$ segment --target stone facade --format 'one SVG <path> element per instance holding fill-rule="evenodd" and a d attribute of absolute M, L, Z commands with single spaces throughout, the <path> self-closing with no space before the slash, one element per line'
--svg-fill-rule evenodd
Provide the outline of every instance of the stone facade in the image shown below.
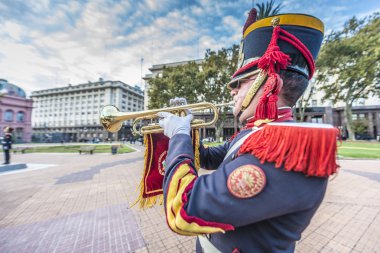
<path fill-rule="evenodd" d="M 2 91 L 0 98 L 0 128 L 1 130 L 6 126 L 10 126 L 14 128 L 13 137 L 15 143 L 30 142 L 32 134 L 32 126 L 31 119 L 32 115 L 33 101 L 30 99 L 26 98 L 25 92 L 22 89 L 15 85 L 10 83 L 6 80 L 0 78 L 0 91 Z M 1 136 L 3 135 L 3 132 L 1 131 Z"/>
<path fill-rule="evenodd" d="M 76 85 L 69 85 L 65 87 L 36 91 L 32 92 L 32 97 L 35 102 L 34 111 L 32 121 L 35 141 L 42 142 L 55 142 L 63 141 L 67 142 L 90 141 L 103 141 L 107 139 L 111 139 L 115 140 L 126 137 L 125 131 L 121 131 L 117 134 L 111 134 L 104 130 L 99 121 L 99 113 L 102 107 L 106 105 L 113 105 L 119 108 L 121 112 L 136 111 L 141 111 L 144 107 L 144 95 L 142 90 L 138 87 L 133 87 L 120 81 L 104 81 L 101 79 L 97 82 L 92 82 Z M 125 126 L 131 123 L 126 121 Z"/>
<path fill-rule="evenodd" d="M 356 139 L 363 140 L 376 139 L 380 142 L 380 105 L 370 105 L 366 106 L 354 106 L 352 109 L 352 117 L 353 121 L 361 121 L 366 127 L 366 133 L 357 134 Z M 342 132 L 342 138 L 348 138 L 346 129 L 347 123 L 344 114 L 344 107 L 338 107 L 334 109 L 334 125 L 340 128 Z"/>

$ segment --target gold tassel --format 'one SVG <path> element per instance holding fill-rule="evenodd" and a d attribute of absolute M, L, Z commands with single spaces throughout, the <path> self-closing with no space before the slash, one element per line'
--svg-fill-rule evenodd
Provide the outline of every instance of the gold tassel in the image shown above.
<path fill-rule="evenodd" d="M 194 164 L 197 171 L 200 169 L 200 150 L 199 152 L 200 145 L 199 130 L 197 129 L 196 128 L 193 132 L 193 137 L 195 142 L 194 151 Z"/>
<path fill-rule="evenodd" d="M 136 200 L 130 207 L 131 208 L 137 204 L 138 202 L 140 207 L 140 208 L 144 208 L 146 206 L 146 202 L 147 200 L 142 197 L 144 192 L 144 178 L 147 161 L 147 157 L 148 151 L 147 153 L 148 145 L 148 139 L 150 136 L 150 134 L 144 134 L 144 144 L 145 148 L 144 161 L 144 165 L 143 169 L 140 183 L 137 188 L 136 191 L 140 190 L 138 198 Z"/>

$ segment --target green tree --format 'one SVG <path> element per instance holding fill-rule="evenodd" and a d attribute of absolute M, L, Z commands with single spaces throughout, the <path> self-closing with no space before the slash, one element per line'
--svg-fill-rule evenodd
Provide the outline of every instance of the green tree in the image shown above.
<path fill-rule="evenodd" d="M 216 104 L 227 102 L 231 100 L 226 84 L 230 81 L 232 75 L 236 69 L 238 54 L 238 46 L 234 45 L 229 48 L 223 48 L 217 51 L 207 50 L 202 64 L 197 64 L 193 62 L 183 65 L 165 68 L 163 70 L 162 76 L 156 76 L 149 81 L 150 87 L 148 94 L 150 98 L 149 109 L 160 108 L 168 106 L 170 98 L 181 97 L 186 98 L 188 103 L 209 102 Z M 220 118 L 216 124 L 216 136 L 219 137 L 223 128 L 223 124 L 227 108 L 223 108 L 220 112 L 219 117 Z"/>
<path fill-rule="evenodd" d="M 206 50 L 205 60 L 202 65 L 201 78 L 202 76 L 202 82 L 204 85 L 202 95 L 206 101 L 216 104 L 225 103 L 231 101 L 230 93 L 226 85 L 231 79 L 232 74 L 237 70 L 238 52 L 239 49 L 237 45 L 233 45 L 232 47 L 228 48 L 223 48 L 218 51 Z M 216 131 L 216 135 L 217 141 L 221 135 L 222 137 L 222 132 L 224 125 L 228 108 L 224 107 L 219 110 L 219 119 L 215 125 Z"/>
<path fill-rule="evenodd" d="M 169 94 L 169 88 L 170 76 L 171 68 L 165 68 L 165 66 L 163 71 L 162 76 L 158 76 L 149 80 L 149 88 L 148 92 L 149 100 L 148 109 L 155 109 L 163 107 L 163 105 L 167 104 L 167 103 L 171 97 L 171 94 Z"/>
<path fill-rule="evenodd" d="M 345 24 L 342 31 L 332 32 L 327 38 L 321 50 L 317 63 L 317 67 L 318 71 L 317 76 L 318 86 L 325 94 L 323 99 L 329 99 L 334 103 L 341 101 L 345 103 L 345 116 L 350 139 L 355 140 L 354 132 L 352 128 L 352 106 L 354 102 L 361 98 L 367 98 L 371 95 L 380 95 L 379 81 L 380 57 L 380 13 L 374 13 L 373 15 L 360 20 L 353 17 Z"/>
<path fill-rule="evenodd" d="M 354 132 L 354 133 L 359 134 L 363 134 L 367 133 L 368 125 L 369 123 L 367 119 L 357 119 L 359 120 L 354 120 L 352 123 L 352 128 Z"/>
<path fill-rule="evenodd" d="M 299 115 L 299 120 L 300 122 L 304 122 L 305 120 L 305 115 L 306 109 L 309 105 L 310 107 L 310 100 L 315 91 L 315 84 L 314 82 L 310 82 L 309 85 L 303 95 L 298 99 L 297 104 Z"/>
<path fill-rule="evenodd" d="M 281 3 L 277 5 L 275 5 L 275 1 L 273 0 L 268 1 L 270 2 L 257 3 L 256 6 L 258 11 L 257 16 L 257 20 L 265 18 L 269 16 L 275 15 L 279 13 L 283 7 Z"/>
<path fill-rule="evenodd" d="M 198 63 L 197 65 L 195 62 L 190 62 L 185 65 L 183 65 L 172 67 L 165 67 L 163 70 L 162 76 L 158 76 L 153 78 L 149 81 L 150 89 L 149 88 L 148 93 L 150 100 L 147 108 L 151 109 L 161 108 L 165 106 L 169 106 L 170 99 L 177 97 L 185 97 L 189 103 L 194 103 L 199 102 L 199 95 L 197 91 L 202 90 L 202 81 L 199 76 L 200 75 Z"/>

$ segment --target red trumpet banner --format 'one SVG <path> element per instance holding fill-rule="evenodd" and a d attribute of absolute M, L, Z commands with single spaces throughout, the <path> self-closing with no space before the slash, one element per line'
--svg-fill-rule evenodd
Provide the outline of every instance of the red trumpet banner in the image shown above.
<path fill-rule="evenodd" d="M 152 207 L 156 204 L 162 205 L 163 201 L 163 183 L 165 172 L 165 161 L 168 151 L 169 141 L 170 139 L 161 133 L 155 133 L 153 134 L 145 134 L 144 137 L 145 152 L 144 157 L 144 164 L 143 175 L 139 186 L 140 192 L 139 197 L 133 205 L 139 203 L 139 207 L 142 208 Z M 196 129 L 192 129 L 192 140 L 194 155 L 194 163 L 196 168 L 199 169 L 200 165 L 199 156 L 199 131 Z"/>

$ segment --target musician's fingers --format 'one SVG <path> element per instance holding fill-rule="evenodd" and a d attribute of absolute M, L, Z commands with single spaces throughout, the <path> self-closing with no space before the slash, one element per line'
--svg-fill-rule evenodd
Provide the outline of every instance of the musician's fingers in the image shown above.
<path fill-rule="evenodd" d="M 188 114 L 185 118 L 188 122 L 191 122 L 192 118 L 193 120 L 193 115 L 192 114 Z"/>
<path fill-rule="evenodd" d="M 179 98 L 179 101 L 180 105 L 187 105 L 187 101 L 186 98 Z"/>
<path fill-rule="evenodd" d="M 167 112 L 159 112 L 158 111 L 157 116 L 161 118 L 166 118 L 174 114 Z"/>
<path fill-rule="evenodd" d="M 163 118 L 161 119 L 159 119 L 159 126 L 162 128 L 164 128 L 164 124 L 165 126 L 164 121 L 166 119 Z"/>
<path fill-rule="evenodd" d="M 186 109 L 184 110 L 186 114 L 187 115 L 193 114 L 192 113 L 190 109 Z"/>

